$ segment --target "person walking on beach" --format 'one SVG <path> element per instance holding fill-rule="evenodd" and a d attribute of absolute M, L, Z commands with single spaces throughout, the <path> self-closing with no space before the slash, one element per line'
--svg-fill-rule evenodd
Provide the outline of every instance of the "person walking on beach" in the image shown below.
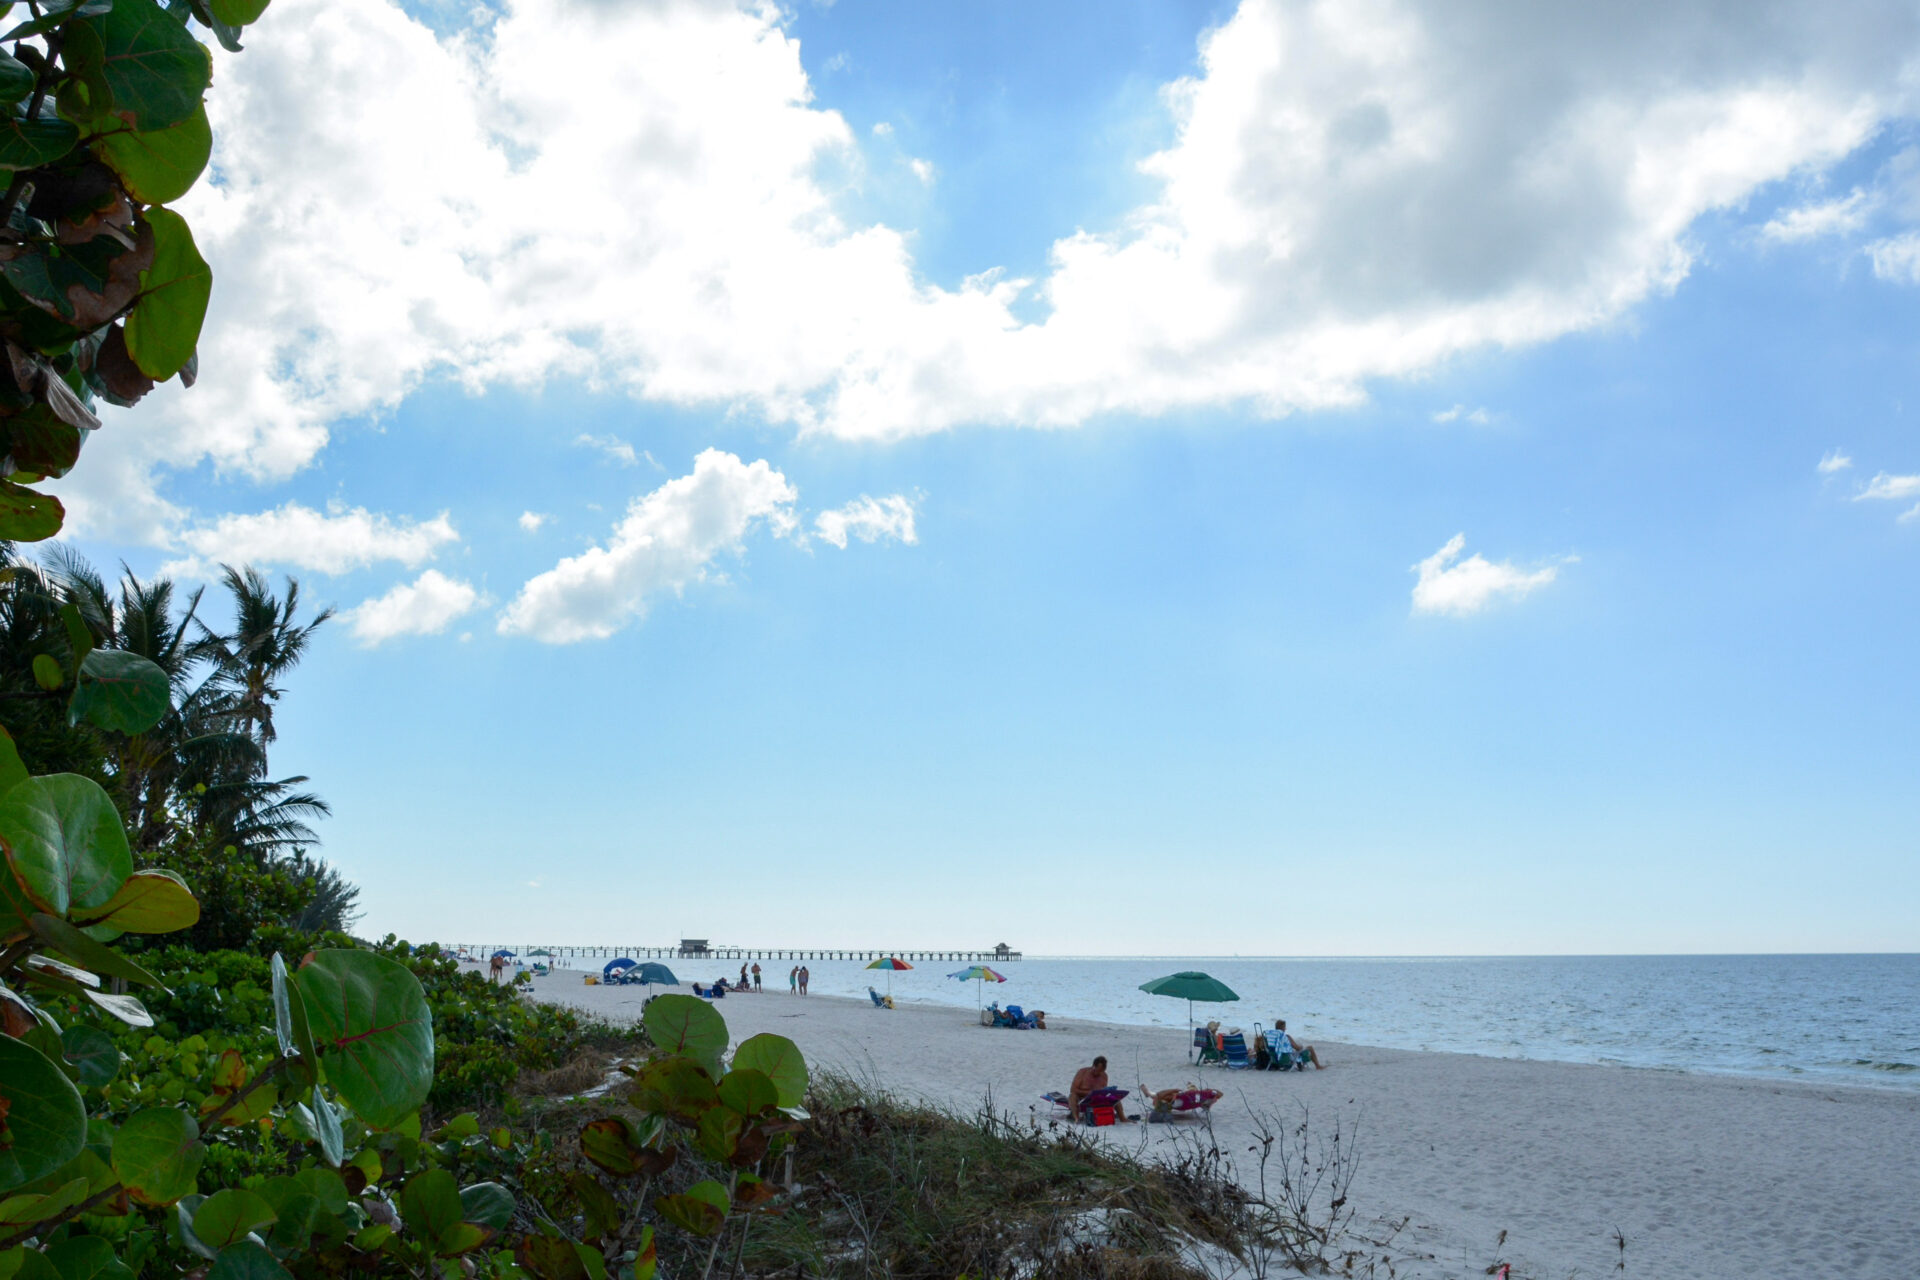
<path fill-rule="evenodd" d="M 799 966 L 795 965 L 790 970 L 789 978 L 790 986 L 790 994 L 798 994 L 798 980 Z"/>
<path fill-rule="evenodd" d="M 1286 1029 L 1285 1019 L 1276 1019 L 1275 1029 L 1267 1034 L 1267 1038 L 1270 1052 L 1276 1054 L 1291 1053 L 1297 1061 L 1303 1059 L 1312 1062 L 1316 1070 L 1324 1069 L 1324 1065 L 1321 1061 L 1314 1046 L 1300 1044 L 1292 1039 Z"/>
<path fill-rule="evenodd" d="M 753 990 L 757 993 L 763 991 L 762 980 L 762 970 L 760 964 L 756 962 L 751 966 Z"/>
<path fill-rule="evenodd" d="M 807 966 L 802 965 L 799 970 L 798 980 L 799 992 L 803 997 L 808 993 L 808 986 L 810 975 L 810 971 Z"/>
<path fill-rule="evenodd" d="M 503 955 L 495 954 L 490 961 L 490 982 L 499 983 L 502 979 L 505 968 L 505 961 Z"/>

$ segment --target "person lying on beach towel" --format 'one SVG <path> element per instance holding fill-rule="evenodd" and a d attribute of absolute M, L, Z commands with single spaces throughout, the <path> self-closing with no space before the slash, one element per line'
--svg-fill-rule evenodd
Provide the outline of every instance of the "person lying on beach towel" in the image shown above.
<path fill-rule="evenodd" d="M 1097 1056 L 1089 1067 L 1083 1068 L 1076 1072 L 1069 1090 L 1069 1111 L 1078 1116 L 1081 1102 L 1091 1093 L 1108 1088 L 1107 1059 L 1103 1056 Z M 1115 1103 L 1115 1118 L 1121 1122 L 1129 1121 L 1121 1104 Z"/>

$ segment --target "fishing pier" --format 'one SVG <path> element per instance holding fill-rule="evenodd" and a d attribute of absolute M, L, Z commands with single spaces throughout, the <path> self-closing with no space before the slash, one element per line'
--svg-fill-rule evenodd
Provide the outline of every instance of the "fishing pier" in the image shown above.
<path fill-rule="evenodd" d="M 975 963 L 1020 961 L 1022 953 L 1003 943 L 985 950 L 950 950 L 790 947 L 758 947 L 708 943 L 706 939 L 682 939 L 677 945 L 458 944 L 453 949 L 481 958 L 503 950 L 525 957 L 543 952 L 557 960 L 572 958 L 600 960 L 624 957 L 640 960 L 700 959 L 719 960 L 869 961 L 892 957 L 911 962 L 950 962 Z"/>

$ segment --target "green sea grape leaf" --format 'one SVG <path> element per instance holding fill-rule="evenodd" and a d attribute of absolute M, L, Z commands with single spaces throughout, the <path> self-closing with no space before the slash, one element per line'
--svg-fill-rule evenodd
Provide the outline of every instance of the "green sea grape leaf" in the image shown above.
<path fill-rule="evenodd" d="M 84 1176 L 63 1182 L 49 1193 L 17 1195 L 0 1201 L 0 1234 L 12 1235 L 12 1229 L 48 1220 L 81 1203 L 88 1197 L 89 1180 Z"/>
<path fill-rule="evenodd" d="M 228 1188 L 212 1194 L 193 1213 L 192 1226 L 194 1235 L 209 1248 L 221 1251 L 245 1239 L 248 1234 L 277 1220 L 277 1216 L 270 1204 L 255 1192 L 239 1188 Z"/>
<path fill-rule="evenodd" d="M 133 1280 L 134 1273 L 115 1254 L 112 1242 L 101 1236 L 84 1235 L 70 1237 L 46 1249 L 46 1256 L 63 1280 Z"/>
<path fill-rule="evenodd" d="M 312 1105 L 310 1111 L 314 1136 L 321 1149 L 323 1157 L 330 1166 L 338 1168 L 345 1160 L 345 1138 L 339 1112 L 324 1096 L 318 1084 L 312 1089 Z"/>
<path fill-rule="evenodd" d="M 291 1274 L 259 1240 L 243 1239 L 221 1250 L 206 1274 L 208 1280 L 292 1280 Z"/>
<path fill-rule="evenodd" d="M 187 223 L 181 216 L 166 208 L 149 208 L 144 215 L 154 235 L 154 263 L 141 275 L 141 293 L 124 325 L 124 340 L 129 355 L 142 374 L 163 381 L 183 369 L 195 353 L 213 282 L 210 269 L 198 251 Z"/>
<path fill-rule="evenodd" d="M 210 0 L 209 7 L 212 14 L 219 22 L 235 27 L 244 27 L 258 20 L 268 6 L 269 0 Z"/>
<path fill-rule="evenodd" d="M 31 93 L 35 82 L 35 72 L 25 64 L 5 53 L 0 53 L 0 103 L 9 104 L 17 103 Z"/>
<path fill-rule="evenodd" d="M 56 1171 L 76 1157 L 84 1147 L 87 1133 L 86 1115 L 79 1093 L 61 1067 L 23 1041 L 0 1035 L 0 1119 L 0 1191 L 13 1189 Z"/>
<path fill-rule="evenodd" d="M 685 1193 L 659 1197 L 654 1202 L 656 1210 L 669 1220 L 696 1235 L 712 1236 L 720 1230 L 730 1206 L 730 1200 L 726 1188 L 718 1181 L 704 1180 L 691 1185 Z"/>
<path fill-rule="evenodd" d="M 66 1062 L 77 1070 L 79 1085 L 88 1088 L 99 1088 L 111 1082 L 120 1073 L 121 1055 L 110 1037 L 98 1028 L 85 1025 L 67 1027 L 61 1036 Z"/>
<path fill-rule="evenodd" d="M 409 1229 L 425 1239 L 437 1241 L 451 1228 L 462 1222 L 462 1210 L 457 1183 L 451 1173 L 441 1168 L 433 1168 L 418 1174 L 405 1183 L 400 1192 L 400 1210 Z"/>
<path fill-rule="evenodd" d="M 26 780 L 29 775 L 11 736 L 4 728 L 0 728 L 0 797 L 17 784 Z"/>
<path fill-rule="evenodd" d="M 97 1006 L 123 1022 L 135 1027 L 150 1027 L 154 1025 L 152 1016 L 139 999 L 130 995 L 113 994 L 83 988 L 80 994 Z"/>
<path fill-rule="evenodd" d="M 149 205 L 167 204 L 180 198 L 193 186 L 208 164 L 211 150 L 211 131 L 203 104 L 186 119 L 165 129 L 145 131 L 126 129 L 107 134 L 93 143 L 95 154 L 118 174 L 126 191 L 136 200 Z"/>
<path fill-rule="evenodd" d="M 745 1123 L 741 1114 L 725 1106 L 716 1106 L 702 1114 L 696 1126 L 694 1143 L 702 1153 L 717 1161 L 731 1160 L 738 1148 Z"/>
<path fill-rule="evenodd" d="M 37 542 L 52 537 L 60 531 L 64 521 L 64 506 L 52 495 L 39 492 L 10 480 L 0 479 L 0 540 L 19 542 Z"/>
<path fill-rule="evenodd" d="M 171 687 L 166 673 L 153 661 L 123 650 L 94 649 L 83 660 L 69 710 L 69 724 L 78 724 L 83 719 L 97 726 L 131 735 L 145 732 L 159 723 L 171 709 Z"/>
<path fill-rule="evenodd" d="M 58 660 L 49 654 L 41 653 L 34 656 L 30 666 L 36 683 L 41 689 L 51 692 L 60 689 L 65 683 L 65 674 Z"/>
<path fill-rule="evenodd" d="M 462 1217 L 464 1221 L 499 1231 L 507 1228 L 511 1221 L 515 1206 L 514 1198 L 507 1188 L 496 1182 L 481 1182 L 462 1188 L 459 1193 Z"/>
<path fill-rule="evenodd" d="M 676 1056 L 651 1060 L 640 1071 L 631 1094 L 632 1101 L 643 1110 L 675 1119 L 687 1124 L 697 1123 L 700 1117 L 719 1103 L 718 1094 L 714 1082 L 704 1066 L 690 1058 Z"/>
<path fill-rule="evenodd" d="M 189 927 L 198 921 L 200 914 L 199 904 L 185 883 L 176 873 L 162 869 L 145 869 L 133 873 L 107 903 L 82 911 L 69 911 L 69 920 L 81 926 L 106 926 L 127 933 L 155 934 L 170 932 Z"/>
<path fill-rule="evenodd" d="M 728 1033 L 723 1018 L 709 1003 L 692 996 L 666 993 L 646 1003 L 643 1014 L 643 1024 L 654 1044 L 667 1053 L 682 1054 L 703 1062 L 715 1062 L 728 1043 Z"/>
<path fill-rule="evenodd" d="M 774 1087 L 778 1106 L 785 1108 L 800 1106 L 809 1080 L 804 1059 L 797 1045 L 787 1037 L 766 1033 L 747 1038 L 736 1051 L 732 1063 L 733 1071 L 750 1070 L 764 1074 Z"/>
<path fill-rule="evenodd" d="M 34 933 L 48 948 L 58 952 L 74 963 L 93 973 L 120 978 L 145 986 L 158 988 L 162 986 L 159 980 L 138 964 L 90 937 L 63 919 L 43 913 L 36 913 L 29 923 Z"/>
<path fill-rule="evenodd" d="M 32 120 L 10 117 L 0 121 L 0 170 L 17 170 L 37 168 L 66 154 L 79 139 L 79 129 L 66 120 L 44 118 Z"/>
<path fill-rule="evenodd" d="M 430 1012 L 418 980 L 405 967 L 386 957 L 359 950 L 321 950 L 291 979 L 303 1002 L 314 1041 L 329 1080 L 344 1101 L 370 1126 L 383 1129 L 399 1125 L 425 1102 L 433 1080 L 434 1044 Z"/>
<path fill-rule="evenodd" d="M 176 1107 L 155 1107 L 137 1112 L 121 1124 L 113 1139 L 111 1154 L 113 1169 L 136 1203 L 152 1206 L 166 1206 L 192 1194 L 207 1148 L 200 1140 L 198 1124 L 186 1110 Z"/>
<path fill-rule="evenodd" d="M 29 778 L 0 796 L 0 842 L 4 842 L 8 862 L 27 896 L 46 913 L 62 917 L 73 907 L 84 910 L 108 902 L 132 873 L 132 857 L 116 807 L 103 789 L 90 779 L 72 773 Z"/>
<path fill-rule="evenodd" d="M 98 40 L 101 60 L 98 71 L 112 95 L 112 113 L 142 132 L 162 129 L 187 120 L 200 105 L 211 80 L 211 59 L 182 23 L 168 15 L 154 0 L 115 0 L 110 10 L 84 20 Z M 84 74 L 89 68 L 73 68 Z"/>
<path fill-rule="evenodd" d="M 611 1173 L 621 1176 L 631 1176 L 639 1171 L 642 1150 L 624 1117 L 606 1116 L 589 1122 L 582 1128 L 580 1141 L 583 1155 L 587 1160 Z"/>
<path fill-rule="evenodd" d="M 755 1068 L 741 1067 L 737 1065 L 721 1079 L 718 1088 L 719 1101 L 726 1107 L 746 1117 L 754 1117 L 775 1109 L 779 1104 L 779 1095 L 773 1082 L 767 1075 Z"/>

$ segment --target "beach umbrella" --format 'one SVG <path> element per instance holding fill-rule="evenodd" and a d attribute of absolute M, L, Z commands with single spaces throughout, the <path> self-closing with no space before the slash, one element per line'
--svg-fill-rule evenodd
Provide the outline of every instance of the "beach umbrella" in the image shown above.
<path fill-rule="evenodd" d="M 1204 973 L 1193 971 L 1186 971 L 1162 977 L 1141 985 L 1139 989 L 1150 994 L 1187 999 L 1189 1006 L 1189 1027 L 1188 1046 L 1190 1059 L 1192 1055 L 1194 1021 L 1193 1002 L 1225 1002 L 1238 1001 L 1239 996 L 1223 983 Z"/>
<path fill-rule="evenodd" d="M 498 958 L 511 959 L 515 958 L 515 953 L 505 949 L 494 952 L 491 958 Z"/>
<path fill-rule="evenodd" d="M 888 971 L 888 995 L 891 995 L 891 973 L 895 971 L 902 971 L 911 970 L 913 966 L 895 957 L 884 957 L 864 966 L 869 969 L 878 969 Z"/>
<path fill-rule="evenodd" d="M 603 967 L 603 980 L 611 980 L 617 973 L 636 966 L 637 962 L 631 958 L 624 957 L 613 960 Z"/>
<path fill-rule="evenodd" d="M 949 978 L 960 980 L 974 980 L 979 984 L 978 993 L 978 1004 L 982 1009 L 984 1004 L 984 982 L 989 981 L 1004 983 L 1007 979 L 990 968 L 982 965 L 975 965 L 961 971 L 949 974 Z"/>
<path fill-rule="evenodd" d="M 528 953 L 530 957 L 551 957 L 553 953 L 546 949 L 534 949 Z"/>
<path fill-rule="evenodd" d="M 649 986 L 656 984 L 669 985 L 678 985 L 678 980 L 667 966 L 654 962 L 648 962 L 638 966 L 638 972 L 633 976 Z"/>

